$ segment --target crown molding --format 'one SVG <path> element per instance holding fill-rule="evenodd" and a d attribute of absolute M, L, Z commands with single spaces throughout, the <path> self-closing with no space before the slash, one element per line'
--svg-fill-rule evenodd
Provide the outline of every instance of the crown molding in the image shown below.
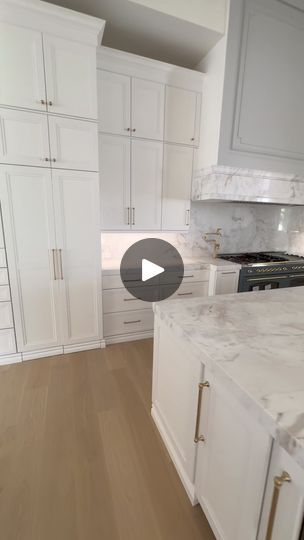
<path fill-rule="evenodd" d="M 104 30 L 106 21 L 81 13 L 39 0 L 0 0 L 0 22 L 5 22 L 30 28 L 61 37 L 67 37 L 72 40 L 94 46 L 100 45 Z"/>

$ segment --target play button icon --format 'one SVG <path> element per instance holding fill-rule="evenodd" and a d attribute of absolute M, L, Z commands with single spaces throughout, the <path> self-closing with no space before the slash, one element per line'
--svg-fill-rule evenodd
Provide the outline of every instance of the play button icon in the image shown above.
<path fill-rule="evenodd" d="M 142 259 L 142 281 L 144 282 L 164 272 L 165 270 L 164 268 L 146 259 Z"/>
<path fill-rule="evenodd" d="M 182 259 L 176 248 L 166 241 L 154 238 L 148 238 L 134 243 L 125 253 L 121 261 L 120 272 L 122 282 L 125 287 L 132 296 L 138 299 L 148 302 L 160 301 L 168 298 L 177 291 L 183 279 L 184 271 L 184 267 Z M 132 298 L 125 298 L 126 302 Z"/>

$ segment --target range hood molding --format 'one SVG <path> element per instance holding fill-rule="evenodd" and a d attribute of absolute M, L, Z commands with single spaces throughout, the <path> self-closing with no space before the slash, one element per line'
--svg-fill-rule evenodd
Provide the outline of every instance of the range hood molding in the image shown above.
<path fill-rule="evenodd" d="M 283 174 L 266 171 L 262 171 L 220 166 L 213 166 L 205 169 L 198 170 L 194 177 L 192 189 L 192 201 L 227 202 L 239 202 L 262 203 L 286 205 L 304 205 L 304 176 Z"/>

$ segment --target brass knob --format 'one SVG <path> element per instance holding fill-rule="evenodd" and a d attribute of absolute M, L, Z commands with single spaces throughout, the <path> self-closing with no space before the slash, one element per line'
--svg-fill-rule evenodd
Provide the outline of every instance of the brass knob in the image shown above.
<path fill-rule="evenodd" d="M 134 128 L 133 127 L 132 132 L 136 132 L 136 129 Z"/>
<path fill-rule="evenodd" d="M 55 162 L 57 161 L 56 158 L 54 158 L 50 161 Z"/>
<path fill-rule="evenodd" d="M 49 162 L 50 160 L 47 156 L 46 158 L 45 156 L 44 161 Z"/>
<path fill-rule="evenodd" d="M 124 128 L 125 131 L 130 132 L 130 128 Z"/>
<path fill-rule="evenodd" d="M 50 101 L 48 101 L 48 105 L 51 106 L 53 105 L 53 103 L 50 99 Z"/>
<path fill-rule="evenodd" d="M 193 137 L 192 136 L 191 141 L 194 141 L 196 139 Z"/>
<path fill-rule="evenodd" d="M 41 98 L 40 102 L 43 106 L 44 105 L 47 103 L 42 99 Z"/>

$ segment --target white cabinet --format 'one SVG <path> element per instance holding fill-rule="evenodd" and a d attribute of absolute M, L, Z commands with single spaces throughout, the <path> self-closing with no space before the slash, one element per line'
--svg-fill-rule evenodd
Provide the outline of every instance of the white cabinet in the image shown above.
<path fill-rule="evenodd" d="M 1 170 L 1 193 L 3 217 L 6 234 L 8 263 L 10 268 L 11 285 L 16 327 L 18 350 L 22 352 L 51 348 L 59 345 L 67 347 L 76 343 L 86 343 L 100 340 L 101 333 L 99 320 L 100 298 L 100 255 L 98 174 L 68 171 L 52 172 L 41 168 L 7 167 Z"/>
<path fill-rule="evenodd" d="M 236 270 L 232 269 L 225 270 L 219 270 L 216 272 L 215 293 L 216 295 L 221 294 L 229 294 L 234 293 L 238 291 L 239 269 Z"/>
<path fill-rule="evenodd" d="M 176 145 L 164 144 L 163 178 L 162 207 L 162 228 L 166 230 L 188 230 L 190 223 L 190 203 L 193 167 L 193 148 L 185 147 Z"/>
<path fill-rule="evenodd" d="M 130 183 L 130 163 L 130 147 L 131 143 L 129 139 L 122 137 L 100 134 L 99 137 L 100 173 L 101 213 L 101 226 L 103 230 L 130 230 L 130 206 L 131 208 L 130 195 L 131 186 Z"/>
<path fill-rule="evenodd" d="M 98 131 L 95 123 L 86 121 L 19 110 L 2 108 L 0 112 L 0 162 L 8 164 L 60 168 L 81 170 L 98 171 Z"/>
<path fill-rule="evenodd" d="M 162 185 L 162 174 L 163 144 L 159 142 L 155 142 L 140 140 L 134 140 L 132 143 L 132 170 L 131 183 L 132 187 L 131 194 L 131 206 L 133 209 L 131 220 L 132 229 L 137 230 L 157 230 L 161 228 L 161 207 Z"/>
<path fill-rule="evenodd" d="M 131 112 L 130 108 L 131 92 L 131 84 L 130 77 L 126 75 L 111 72 L 103 70 L 98 70 L 97 76 L 98 86 L 98 103 L 99 129 L 104 133 L 110 133 L 120 135 L 125 135 L 130 134 L 131 126 Z"/>
<path fill-rule="evenodd" d="M 5 23 L 0 23 L 0 104 L 31 109 L 46 110 L 46 94 L 44 74 L 44 67 L 42 41 L 42 35 L 40 31 L 32 29 Z"/>
<path fill-rule="evenodd" d="M 3 218 L 6 235 L 7 250 L 15 318 L 18 350 L 23 351 L 44 347 L 57 346 L 61 341 L 61 327 L 58 323 L 58 284 L 55 280 L 52 249 L 56 248 L 55 227 L 53 211 L 51 171 L 40 168 L 20 167 L 3 167 L 1 174 L 1 194 Z"/>
<path fill-rule="evenodd" d="M 49 166 L 50 151 L 49 144 L 47 115 L 19 110 L 1 108 L 0 111 L 0 163 L 19 164 L 44 167 Z"/>
<path fill-rule="evenodd" d="M 264 503 L 259 536 L 258 540 L 300 540 L 300 535 L 304 520 L 304 479 L 303 470 L 288 453 L 277 444 L 275 444 L 270 465 Z"/>
<path fill-rule="evenodd" d="M 92 46 L 33 30 L 1 22 L 0 35 L 0 76 L 1 80 L 0 93 L 0 104 L 17 107 L 41 110 L 48 110 L 55 113 L 92 119 L 97 119 L 96 70 L 96 49 Z"/>
<path fill-rule="evenodd" d="M 174 87 L 172 86 L 167 86 L 166 89 L 165 116 L 165 141 L 175 143 L 197 146 L 199 142 L 199 132 L 198 134 L 200 120 L 199 116 L 200 112 L 200 94 L 192 91 Z"/>
<path fill-rule="evenodd" d="M 66 346 L 76 343 L 87 342 L 100 339 L 101 332 L 100 325 L 100 304 L 101 290 L 100 263 L 99 202 L 99 180 L 97 174 L 68 171 L 52 172 L 53 182 L 57 250 L 59 251 L 61 303 L 60 314 L 65 313 L 61 324 L 64 332 L 62 343 Z"/>
<path fill-rule="evenodd" d="M 136 78 L 132 78 L 132 113 L 131 132 L 135 137 L 162 140 L 163 140 L 164 130 L 164 112 L 165 90 L 165 86 L 160 83 Z"/>
<path fill-rule="evenodd" d="M 197 497 L 217 538 L 227 540 L 256 540 L 258 530 L 272 439 L 261 425 L 254 421 L 224 383 L 205 370 L 203 382 L 209 385 L 204 387 L 200 407 L 201 420 L 198 432 L 198 452 L 195 484 Z M 187 368 L 189 363 L 185 362 Z"/>
<path fill-rule="evenodd" d="M 52 167 L 56 168 L 94 171 L 98 171 L 99 166 L 98 161 L 98 132 L 96 123 L 73 119 L 54 116 L 49 116 L 49 131 L 50 139 L 51 159 Z"/>
<path fill-rule="evenodd" d="M 145 138 L 156 140 L 163 140 L 164 122 L 164 114 L 165 86 L 161 83 L 103 70 L 98 70 L 98 76 L 99 124 L 100 129 L 103 133 L 107 133 Z"/>
<path fill-rule="evenodd" d="M 96 50 L 92 47 L 55 36 L 44 34 L 43 36 L 46 82 L 48 107 L 50 112 L 93 119 L 97 118 L 96 75 Z"/>
<path fill-rule="evenodd" d="M 203 377 L 202 363 L 197 359 L 189 356 L 189 351 L 183 342 L 156 318 L 155 322 L 153 368 L 152 415 L 159 429 L 168 450 L 172 458 L 186 490 L 193 503 L 195 499 L 194 486 L 196 452 L 196 446 L 194 441 L 197 406 L 197 393 L 198 385 Z"/>

